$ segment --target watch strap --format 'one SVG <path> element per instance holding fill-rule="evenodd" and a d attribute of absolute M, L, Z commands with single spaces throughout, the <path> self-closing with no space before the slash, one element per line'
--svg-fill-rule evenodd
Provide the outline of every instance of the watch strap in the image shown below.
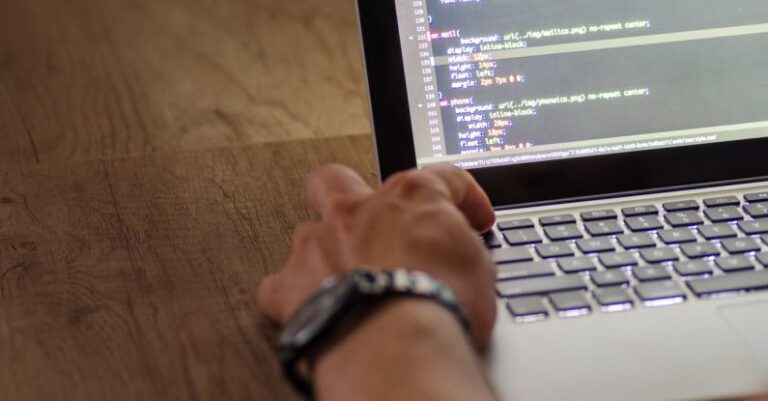
<path fill-rule="evenodd" d="M 317 331 L 317 336 L 307 341 L 301 346 L 291 346 L 287 344 L 281 344 L 281 356 L 284 372 L 295 388 L 309 399 L 313 399 L 313 388 L 309 377 L 315 360 L 323 352 L 331 347 L 377 310 L 378 306 L 389 300 L 396 298 L 418 298 L 432 300 L 444 306 L 454 314 L 468 334 L 471 333 L 470 323 L 466 313 L 459 303 L 453 291 L 444 284 L 425 273 L 401 268 L 379 273 L 364 267 L 333 280 L 336 284 L 350 279 L 354 282 L 354 294 L 348 298 L 344 305 L 332 313 L 325 323 L 327 327 Z M 313 306 L 311 304 L 318 296 L 313 296 L 300 309 Z M 307 371 L 304 375 L 298 367 L 302 362 L 306 362 Z M 318 292 L 325 291 L 329 288 L 321 288 Z"/>

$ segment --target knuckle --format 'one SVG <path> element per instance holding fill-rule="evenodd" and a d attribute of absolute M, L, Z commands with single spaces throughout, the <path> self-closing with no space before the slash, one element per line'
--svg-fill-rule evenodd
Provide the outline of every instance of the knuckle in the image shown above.
<path fill-rule="evenodd" d="M 440 188 L 434 177 L 421 171 L 411 170 L 406 172 L 400 173 L 392 177 L 387 183 L 388 188 L 396 192 L 405 197 L 412 197 L 418 195 L 428 195 L 441 194 Z"/>
<path fill-rule="evenodd" d="M 447 230 L 452 232 L 458 230 L 464 230 L 464 219 L 461 213 L 453 206 L 447 203 L 439 202 L 431 202 L 423 206 L 413 218 L 415 222 L 439 231 Z"/>
<path fill-rule="evenodd" d="M 306 246 L 314 237 L 316 225 L 314 222 L 305 222 L 298 225 L 295 229 L 293 235 L 293 247 L 298 248 Z"/>
<path fill-rule="evenodd" d="M 462 226 L 460 217 L 451 208 L 445 207 L 440 204 L 427 204 L 409 216 L 409 224 L 414 227 L 413 231 L 419 240 L 417 242 L 419 246 L 445 246 L 452 243 L 454 237 L 459 234 L 463 234 Z"/>
<path fill-rule="evenodd" d="M 419 208 L 413 219 L 415 223 L 424 223 L 427 227 L 444 229 L 443 226 L 452 225 L 455 215 L 452 208 L 446 207 L 442 204 L 425 204 L 424 206 Z"/>
<path fill-rule="evenodd" d="M 272 320 L 282 320 L 281 308 L 282 300 L 280 296 L 281 292 L 278 275 L 271 275 L 264 279 L 257 289 L 257 306 L 258 310 Z"/>
<path fill-rule="evenodd" d="M 359 199 L 348 196 L 338 196 L 328 202 L 328 213 L 333 217 L 341 217 L 350 215 L 356 210 L 358 206 L 361 202 Z"/>
<path fill-rule="evenodd" d="M 452 257 L 471 262 L 471 265 L 485 264 L 489 262 L 490 258 L 484 250 L 480 242 L 476 240 L 477 236 L 459 210 L 445 203 L 435 202 L 426 203 L 409 216 L 409 224 L 412 228 L 411 233 L 414 238 L 413 243 L 414 247 L 429 249 L 433 252 L 437 251 L 443 255 L 452 255 Z M 455 243 L 463 243 L 462 247 L 457 247 Z"/>

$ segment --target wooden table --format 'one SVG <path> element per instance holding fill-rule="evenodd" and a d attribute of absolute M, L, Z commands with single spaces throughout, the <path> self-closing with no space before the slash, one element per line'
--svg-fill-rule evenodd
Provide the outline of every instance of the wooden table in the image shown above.
<path fill-rule="evenodd" d="M 337 160 L 360 170 L 372 183 L 375 179 L 353 5 L 351 0 L 69 0 L 1 1 L 0 24 L 0 400 L 298 400 L 282 379 L 272 345 L 274 330 L 255 310 L 255 289 L 265 275 L 278 268 L 287 256 L 293 225 L 314 215 L 303 202 L 303 177 L 312 166 Z"/>

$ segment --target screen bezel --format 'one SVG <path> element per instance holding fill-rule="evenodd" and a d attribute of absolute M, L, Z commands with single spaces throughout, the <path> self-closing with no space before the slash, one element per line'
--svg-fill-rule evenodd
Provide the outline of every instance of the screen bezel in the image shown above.
<path fill-rule="evenodd" d="M 539 204 L 562 200 L 605 197 L 615 194 L 640 193 L 667 188 L 688 188 L 717 183 L 753 181 L 768 178 L 768 138 L 744 140 L 551 161 L 468 170 L 485 190 L 496 207 Z M 362 40 L 373 128 L 381 178 L 385 179 L 395 172 L 411 168 L 417 165 L 397 18 L 395 0 L 357 0 L 359 23 Z"/>

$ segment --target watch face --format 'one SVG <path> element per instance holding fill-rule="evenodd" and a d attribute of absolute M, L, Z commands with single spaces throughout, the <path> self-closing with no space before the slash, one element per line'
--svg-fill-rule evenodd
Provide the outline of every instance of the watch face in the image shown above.
<path fill-rule="evenodd" d="M 280 339 L 282 346 L 300 347 L 315 337 L 316 333 L 326 327 L 327 323 L 339 311 L 340 307 L 348 298 L 355 288 L 355 281 L 348 276 L 337 281 L 324 285 L 322 289 L 303 305 L 286 324 Z"/>

